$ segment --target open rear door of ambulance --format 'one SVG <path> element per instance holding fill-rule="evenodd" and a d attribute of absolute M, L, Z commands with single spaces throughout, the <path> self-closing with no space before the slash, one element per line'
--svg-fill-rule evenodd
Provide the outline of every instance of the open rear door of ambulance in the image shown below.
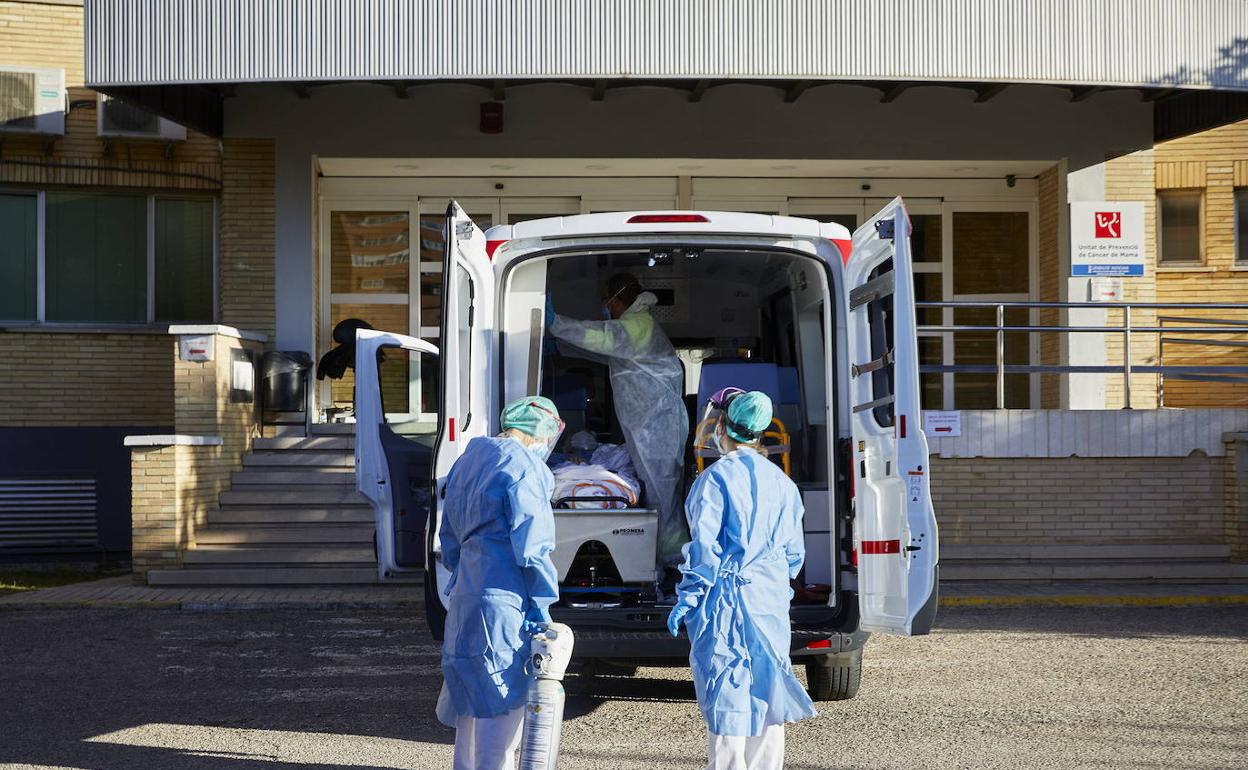
<path fill-rule="evenodd" d="M 421 370 L 422 357 L 438 356 L 438 349 L 427 342 L 404 335 L 378 330 L 357 330 L 355 369 L 355 411 L 356 417 L 355 460 L 357 490 L 368 499 L 375 513 L 375 540 L 378 575 L 383 580 L 405 573 L 417 572 L 425 567 L 427 531 L 432 500 L 433 425 L 423 418 L 419 401 L 419 380 L 411 375 Z"/>
<path fill-rule="evenodd" d="M 444 625 L 446 597 L 443 592 L 451 576 L 441 563 L 438 527 L 444 504 L 445 486 L 450 469 L 473 438 L 490 435 L 490 427 L 498 411 L 489 395 L 499 387 L 494 318 L 496 303 L 494 266 L 487 252 L 485 234 L 453 200 L 447 208 L 443 268 L 441 336 L 440 420 L 434 452 L 436 498 L 434 502 L 433 526 L 429 528 L 425 589 L 427 619 L 435 639 L 441 640 Z"/>
<path fill-rule="evenodd" d="M 914 286 L 909 239 L 911 226 L 902 199 L 896 198 L 853 234 L 852 251 L 845 268 L 848 308 L 851 419 L 854 450 L 854 543 L 857 551 L 861 625 L 865 630 L 900 635 L 927 634 L 934 622 L 938 597 L 938 550 L 936 522 L 930 496 L 927 440 L 921 430 L 920 389 Z"/>

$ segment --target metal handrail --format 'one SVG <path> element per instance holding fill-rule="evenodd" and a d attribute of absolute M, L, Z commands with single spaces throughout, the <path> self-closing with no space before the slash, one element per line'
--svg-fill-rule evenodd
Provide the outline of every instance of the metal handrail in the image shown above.
<path fill-rule="evenodd" d="M 1164 405 L 1164 379 L 1167 375 L 1176 379 L 1248 383 L 1248 366 L 1164 366 L 1164 343 L 1233 347 L 1248 347 L 1248 342 L 1158 336 L 1158 366 L 1135 366 L 1131 360 L 1132 335 L 1136 333 L 1165 334 L 1248 334 L 1248 320 L 1183 316 L 1158 316 L 1156 325 L 1137 326 L 1132 323 L 1132 310 L 1236 310 L 1248 312 L 1248 303 L 1068 302 L 951 300 L 915 302 L 917 309 L 994 309 L 995 325 L 949 324 L 919 325 L 918 332 L 925 333 L 989 332 L 995 333 L 995 364 L 920 365 L 922 373 L 991 373 L 995 375 L 996 407 L 1005 408 L 1005 374 L 1033 374 L 1122 373 L 1125 409 L 1131 409 L 1131 378 L 1133 373 L 1158 374 L 1158 404 Z M 1010 333 L 1106 333 L 1121 334 L 1123 338 L 1123 362 L 1116 366 L 1058 365 L 1022 365 L 1005 363 L 1005 334 Z M 1005 320 L 1006 309 L 1075 309 L 1120 310 L 1123 316 L 1121 325 L 1006 325 Z M 1194 325 L 1176 327 L 1163 325 L 1168 321 Z"/>

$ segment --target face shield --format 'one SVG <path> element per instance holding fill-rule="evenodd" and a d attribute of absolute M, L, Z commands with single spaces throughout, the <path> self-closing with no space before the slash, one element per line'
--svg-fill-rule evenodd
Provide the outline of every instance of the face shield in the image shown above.
<path fill-rule="evenodd" d="M 696 453 L 705 453 L 698 456 L 710 458 L 717 457 L 722 454 L 718 437 L 718 429 L 726 414 L 729 403 L 737 396 L 745 393 L 742 389 L 734 387 L 727 387 L 711 395 L 695 430 L 693 447 Z"/>
<path fill-rule="evenodd" d="M 530 403 L 530 407 L 544 412 L 546 416 L 542 421 L 538 431 L 539 435 L 524 434 L 526 447 L 535 454 L 544 462 L 549 458 L 560 439 L 566 426 L 563 420 L 554 412 L 536 403 Z"/>

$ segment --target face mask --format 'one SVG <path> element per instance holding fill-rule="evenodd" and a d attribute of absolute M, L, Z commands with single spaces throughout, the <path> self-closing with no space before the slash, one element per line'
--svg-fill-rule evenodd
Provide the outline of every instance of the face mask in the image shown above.
<path fill-rule="evenodd" d="M 534 454 L 543 462 L 547 460 L 553 449 L 553 444 L 545 441 L 535 440 L 533 442 L 525 444 L 526 449 Z"/>
<path fill-rule="evenodd" d="M 736 449 L 734 445 L 729 439 L 723 431 L 722 428 L 717 428 L 715 436 L 717 445 L 722 456 L 725 455 Z"/>
<path fill-rule="evenodd" d="M 613 316 L 610 309 L 608 304 L 604 303 L 601 308 L 601 314 L 603 320 L 612 320 Z"/>

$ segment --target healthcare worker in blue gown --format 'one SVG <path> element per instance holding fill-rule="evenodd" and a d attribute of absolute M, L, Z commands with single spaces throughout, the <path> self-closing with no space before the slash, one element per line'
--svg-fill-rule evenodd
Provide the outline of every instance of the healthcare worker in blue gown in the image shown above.
<path fill-rule="evenodd" d="M 709 770 L 779 770 L 783 767 L 784 724 L 816 715 L 812 702 L 790 665 L 790 580 L 796 577 L 805 559 L 802 526 L 803 507 L 798 489 L 782 471 L 759 451 L 759 440 L 772 419 L 772 403 L 766 395 L 756 391 L 735 395 L 721 414 L 715 430 L 721 457 L 697 478 L 684 505 L 692 539 L 685 547 L 677 602 L 668 619 L 668 628 L 675 637 L 683 621 L 691 643 L 690 660 L 698 702 L 708 726 Z"/>
<path fill-rule="evenodd" d="M 473 438 L 448 474 L 440 536 L 443 564 L 452 574 L 445 593 L 450 597 L 441 658 L 445 684 L 439 700 L 438 717 L 456 730 L 453 767 L 457 770 L 514 769 L 514 755 L 520 740 L 524 701 L 531 677 L 524 671 L 531 633 L 550 621 L 549 606 L 558 599 L 557 572 L 550 557 L 555 545 L 554 519 L 550 503 L 554 482 L 546 460 L 564 428 L 553 402 L 543 397 L 525 397 L 507 405 L 502 414 L 500 436 Z"/>

